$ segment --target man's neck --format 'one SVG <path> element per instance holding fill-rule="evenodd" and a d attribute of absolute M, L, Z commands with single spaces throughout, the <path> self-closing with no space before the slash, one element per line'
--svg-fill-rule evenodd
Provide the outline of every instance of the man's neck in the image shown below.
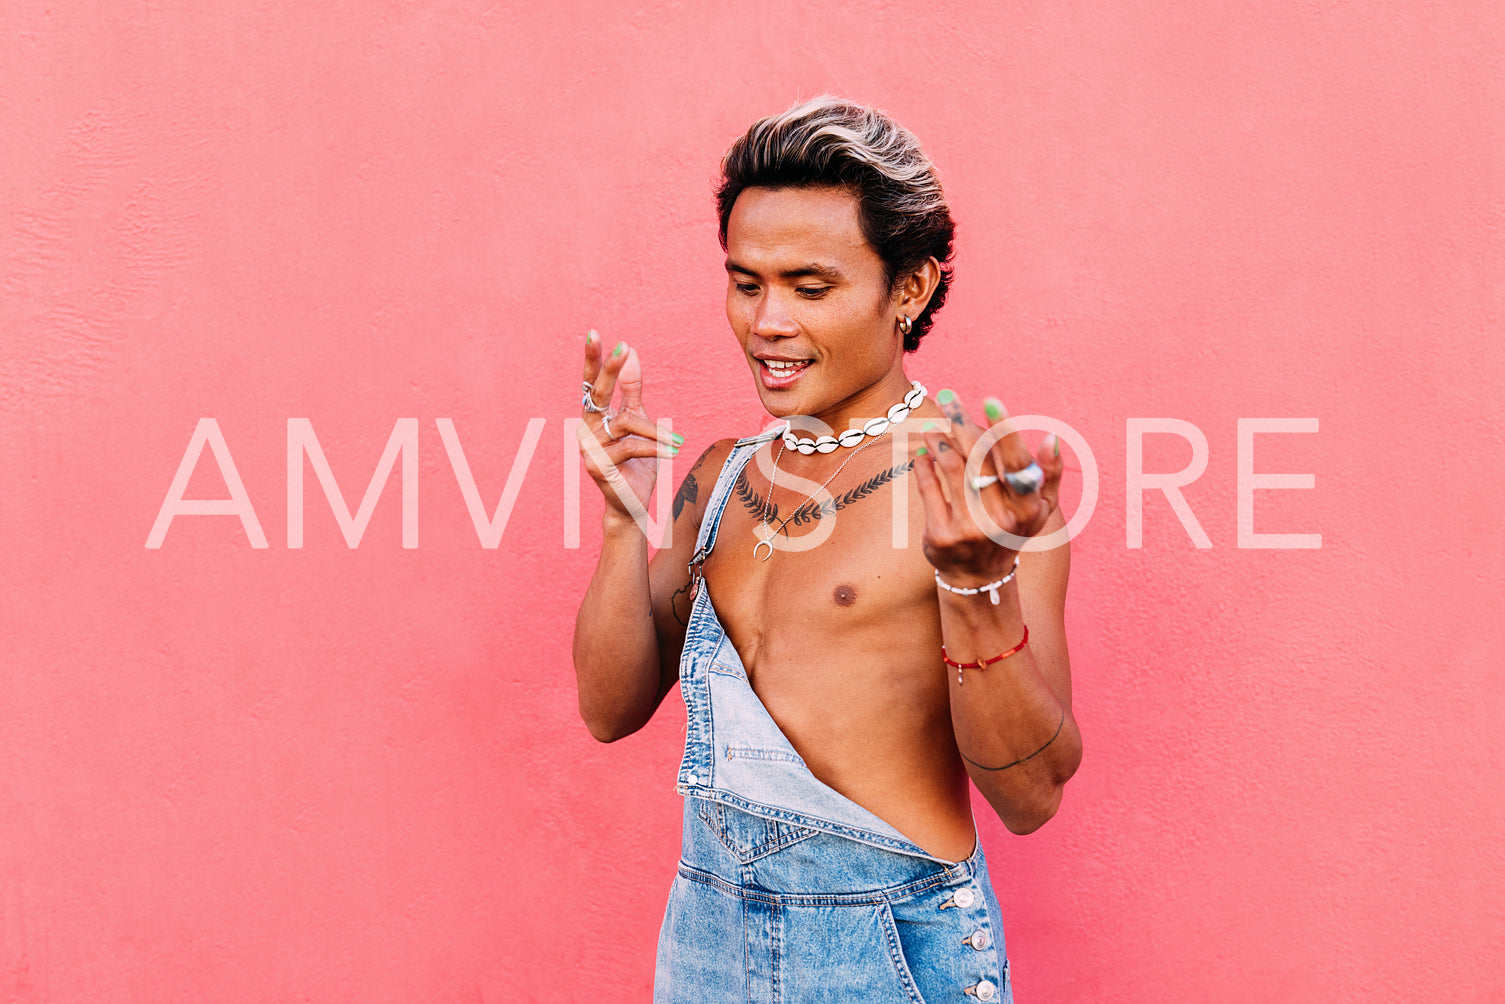
<path fill-rule="evenodd" d="M 859 427 L 872 420 L 884 416 L 896 405 L 902 403 L 904 396 L 912 389 L 912 382 L 904 373 L 902 367 L 895 367 L 884 379 L 843 400 L 827 412 L 814 416 L 831 428 L 831 435 L 839 435 L 850 428 Z"/>

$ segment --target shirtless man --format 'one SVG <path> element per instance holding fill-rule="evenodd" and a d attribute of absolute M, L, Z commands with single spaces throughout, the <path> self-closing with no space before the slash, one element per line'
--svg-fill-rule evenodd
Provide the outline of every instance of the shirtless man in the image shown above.
<path fill-rule="evenodd" d="M 677 440 L 655 424 L 643 404 L 643 367 L 635 349 L 587 336 L 582 454 L 606 501 L 601 557 L 578 613 L 573 649 L 582 718 L 597 739 L 609 743 L 642 728 L 681 675 L 687 628 L 695 615 L 729 639 L 743 672 L 717 667 L 705 691 L 745 681 L 794 752 L 785 759 L 855 805 L 850 817 L 817 809 L 825 800 L 774 806 L 691 773 L 680 788 L 729 848 L 750 828 L 797 820 L 813 835 L 858 833 L 853 853 L 881 845 L 954 867 L 982 857 L 969 797 L 969 778 L 1011 832 L 1030 833 L 1052 817 L 1082 754 L 1071 698 L 1064 614 L 1070 548 L 1019 550 L 1009 545 L 1065 526 L 1056 502 L 1062 467 L 1056 437 L 1047 435 L 1036 457 L 1014 431 L 968 458 L 982 433 L 953 392 L 915 393 L 903 363 L 929 329 L 949 283 L 953 225 L 933 170 L 910 134 L 880 112 L 822 97 L 758 122 L 728 151 L 717 195 L 727 271 L 727 315 L 764 408 L 778 419 L 793 418 L 797 440 L 856 429 L 827 452 L 790 449 L 788 436 L 766 435 L 725 491 L 714 548 L 699 567 L 703 591 L 689 567 L 718 477 L 737 443 L 725 438 L 702 452 L 674 498 L 672 544 L 653 555 L 630 510 L 647 506 L 659 458 L 677 454 Z M 894 492 L 908 492 L 908 548 L 893 547 Z M 966 991 L 979 999 L 1006 999 L 1007 985 L 974 972 Z M 685 908 L 702 930 L 717 917 L 710 904 Z M 814 875 L 804 890 L 841 886 L 840 877 Z M 741 945 L 744 932 L 704 930 L 707 937 Z M 665 950 L 662 945 L 657 999 L 668 1000 Z M 871 827 L 842 830 L 836 818 L 863 818 L 874 815 Z M 703 974 L 707 986 L 730 992 L 732 976 Z M 714 885 L 713 865 L 681 872 Z M 984 403 L 989 425 L 1004 418 L 1001 403 Z M 921 971 L 913 958 L 899 969 L 902 985 Z M 811 533 L 827 534 L 814 547 L 800 544 Z M 896 409 L 902 421 L 872 424 Z M 754 980 L 756 959 L 739 961 Z"/>

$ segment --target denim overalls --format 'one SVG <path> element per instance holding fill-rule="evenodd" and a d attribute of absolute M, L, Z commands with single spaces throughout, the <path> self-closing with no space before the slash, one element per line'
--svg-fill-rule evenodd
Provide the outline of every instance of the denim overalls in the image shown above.
<path fill-rule="evenodd" d="M 718 621 L 699 570 L 715 541 L 721 517 L 737 476 L 756 450 L 779 433 L 777 429 L 738 441 L 721 472 L 706 509 L 691 567 L 696 587 L 680 669 L 680 685 L 687 712 L 686 742 L 677 787 L 684 800 L 682 853 L 659 934 L 653 998 L 655 1004 L 811 1004 L 815 1002 L 1012 1002 L 1001 915 L 980 841 L 970 859 L 953 863 L 934 857 L 881 819 L 816 778 L 767 712 L 750 685 L 737 652 Z"/>

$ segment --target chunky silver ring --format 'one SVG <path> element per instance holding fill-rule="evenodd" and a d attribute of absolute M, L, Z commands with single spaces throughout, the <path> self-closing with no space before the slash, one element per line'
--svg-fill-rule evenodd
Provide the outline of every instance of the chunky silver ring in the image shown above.
<path fill-rule="evenodd" d="M 994 475 L 988 475 L 970 478 L 969 484 L 973 491 L 978 492 L 987 487 L 997 484 L 1001 478 Z"/>
<path fill-rule="evenodd" d="M 593 398 L 593 385 L 589 382 L 583 382 L 583 391 L 582 406 L 587 413 L 604 413 L 606 409 L 596 404 Z"/>
<path fill-rule="evenodd" d="M 602 427 L 606 434 L 609 441 L 615 441 L 616 437 L 613 433 L 610 427 L 610 421 L 613 416 L 609 413 L 604 413 L 602 420 Z M 605 409 L 600 410 L 604 412 Z"/>
<path fill-rule="evenodd" d="M 1029 465 L 1018 471 L 1007 471 L 1003 473 L 1003 478 L 1012 490 L 1017 493 L 1026 495 L 1039 491 L 1044 481 L 1044 474 L 1037 462 L 1031 461 Z"/>

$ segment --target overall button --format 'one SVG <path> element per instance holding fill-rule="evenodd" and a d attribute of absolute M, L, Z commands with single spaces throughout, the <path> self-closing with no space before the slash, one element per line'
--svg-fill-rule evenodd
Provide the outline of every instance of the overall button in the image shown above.
<path fill-rule="evenodd" d="M 971 888 L 964 887 L 954 891 L 953 900 L 957 906 L 964 909 L 969 908 L 975 903 L 975 894 Z"/>
<path fill-rule="evenodd" d="M 694 785 L 698 783 L 698 776 L 692 772 L 686 774 L 684 779 L 686 784 L 690 785 Z"/>
<path fill-rule="evenodd" d="M 984 979 L 971 988 L 967 988 L 967 993 L 974 993 L 979 1000 L 985 1002 L 994 1000 L 997 988 L 991 981 Z"/>
<path fill-rule="evenodd" d="M 981 928 L 972 933 L 970 937 L 964 940 L 976 951 L 983 951 L 989 946 L 989 938 L 987 932 Z"/>

